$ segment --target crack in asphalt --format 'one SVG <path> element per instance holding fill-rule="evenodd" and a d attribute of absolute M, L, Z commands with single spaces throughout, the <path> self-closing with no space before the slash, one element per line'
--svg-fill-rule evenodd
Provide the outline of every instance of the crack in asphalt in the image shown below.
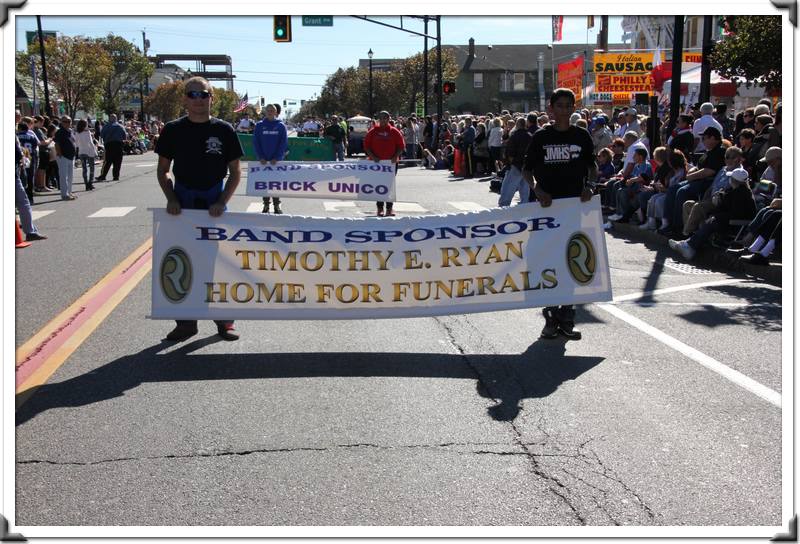
<path fill-rule="evenodd" d="M 423 449 L 444 449 L 455 447 L 500 446 L 508 446 L 508 443 L 482 442 L 450 442 L 438 444 L 415 444 L 395 446 L 391 446 L 369 443 L 338 444 L 332 446 L 316 447 L 271 448 L 235 451 L 197 452 L 186 454 L 177 454 L 153 456 L 112 458 L 93 461 L 56 461 L 45 459 L 33 459 L 16 461 L 16 465 L 39 464 L 45 464 L 63 466 L 89 466 L 112 463 L 137 461 L 204 458 L 234 456 L 243 456 L 255 454 L 284 453 L 291 453 L 307 451 L 316 452 L 325 452 L 339 449 L 370 448 L 385 450 Z M 469 454 L 481 454 L 488 453 L 503 454 L 503 452 L 494 452 L 487 450 L 478 450 L 473 452 L 462 452 Z M 530 446 L 542 444 L 530 443 Z"/>
<path fill-rule="evenodd" d="M 547 486 L 549 491 L 560 499 L 572 512 L 581 525 L 586 525 L 587 521 L 567 494 L 570 490 L 556 476 L 546 473 L 539 462 L 535 453 L 531 451 L 524 441 L 520 430 L 512 419 L 509 424 L 514 434 L 514 443 L 523 450 L 518 453 L 527 457 L 530 462 L 532 472 L 541 479 L 553 483 Z M 492 391 L 491 384 L 486 381 L 480 372 L 470 360 L 465 349 L 457 340 L 452 327 L 441 318 L 435 317 L 434 320 L 438 322 L 444 329 L 451 344 L 460 354 L 465 363 L 475 374 L 477 380 L 496 403 L 500 402 L 498 396 Z M 465 317 L 460 320 L 470 326 L 479 333 L 477 338 L 484 338 L 479 330 Z M 524 409 L 520 406 L 520 412 Z M 458 322 L 458 318 L 453 317 Z"/>
<path fill-rule="evenodd" d="M 560 454 L 534 453 L 529 447 L 535 444 L 522 442 L 522 433 L 513 419 L 509 423 L 514 434 L 514 443 L 520 450 L 499 452 L 486 450 L 480 450 L 470 453 L 485 455 L 499 455 L 526 456 L 530 461 L 533 473 L 546 482 L 550 482 L 549 491 L 563 501 L 583 526 L 587 524 L 587 520 L 569 495 L 574 494 L 567 485 L 555 475 L 548 473 L 539 460 L 550 457 L 560 457 L 580 460 L 590 467 L 599 467 L 602 471 L 591 470 L 591 472 L 619 485 L 626 493 L 634 498 L 651 522 L 658 518 L 651 508 L 647 505 L 639 494 L 622 481 L 620 477 L 609 467 L 605 464 L 598 454 L 587 446 L 596 439 L 592 436 L 577 446 L 575 454 Z M 479 370 L 470 360 L 467 350 L 458 342 L 452 325 L 439 318 L 434 318 L 445 330 L 448 340 L 458 352 L 475 375 L 478 382 L 496 403 L 500 402 L 498 397 L 492 390 L 493 381 L 486 380 Z M 560 470 L 585 486 L 602 494 L 601 500 L 608 501 L 610 492 L 561 467 Z M 598 509 L 615 525 L 621 525 L 620 521 L 613 516 L 599 498 L 593 495 L 589 496 Z M 481 345 L 485 338 L 478 327 L 471 323 L 468 317 L 459 318 L 450 316 L 454 320 L 472 328 L 475 332 L 474 338 L 478 339 Z M 541 414 L 535 424 L 537 429 L 547 440 L 539 445 L 548 445 L 553 439 L 545 427 Z M 520 413 L 524 411 L 524 406 L 519 406 Z"/>

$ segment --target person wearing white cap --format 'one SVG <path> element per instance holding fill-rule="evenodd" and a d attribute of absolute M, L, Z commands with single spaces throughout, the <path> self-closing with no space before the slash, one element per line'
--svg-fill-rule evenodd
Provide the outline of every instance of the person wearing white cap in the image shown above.
<path fill-rule="evenodd" d="M 715 206 L 713 195 L 729 186 L 729 173 L 737 169 L 743 168 L 743 155 L 741 149 L 735 146 L 731 146 L 724 151 L 725 166 L 719 170 L 712 184 L 699 201 L 693 200 L 688 200 L 683 203 L 683 235 L 687 237 L 697 230 L 700 226 L 714 210 Z"/>
<path fill-rule="evenodd" d="M 632 131 L 636 132 L 637 136 L 641 137 L 643 133 L 638 119 L 638 112 L 633 108 L 629 108 L 625 112 L 626 125 L 625 129 L 625 133 Z"/>
<path fill-rule="evenodd" d="M 713 103 L 707 102 L 701 105 L 700 108 L 701 117 L 695 121 L 692 127 L 692 132 L 695 138 L 695 146 L 694 153 L 703 153 L 706 149 L 701 136 L 707 127 L 714 126 L 722 135 L 723 127 L 713 116 L 714 108 Z"/>
<path fill-rule="evenodd" d="M 678 252 L 687 260 L 692 260 L 696 255 L 697 251 L 707 243 L 713 234 L 724 232 L 728 228 L 730 220 L 751 220 L 756 214 L 756 208 L 752 193 L 747 182 L 750 177 L 744 168 L 738 168 L 726 173 L 729 178 L 730 186 L 715 195 L 716 205 L 710 219 L 703 223 L 700 228 L 686 241 L 669 240 L 669 247 Z"/>

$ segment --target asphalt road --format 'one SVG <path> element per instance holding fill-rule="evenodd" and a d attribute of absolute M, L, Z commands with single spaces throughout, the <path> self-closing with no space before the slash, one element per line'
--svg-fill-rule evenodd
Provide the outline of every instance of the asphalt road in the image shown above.
<path fill-rule="evenodd" d="M 240 342 L 219 342 L 212 323 L 201 323 L 200 335 L 178 346 L 161 341 L 172 323 L 149 320 L 150 282 L 144 279 L 16 413 L 16 510 L 11 520 L 27 536 L 36 536 L 36 526 L 200 525 L 219 526 L 411 525 L 608 526 L 761 526 L 769 538 L 788 521 L 782 513 L 782 290 L 752 279 L 684 266 L 675 256 L 611 234 L 607 238 L 615 300 L 614 305 L 588 304 L 577 311 L 583 341 L 537 340 L 543 321 L 538 309 L 417 319 L 307 322 L 239 322 Z M 155 156 L 125 157 L 121 182 L 100 183 L 71 203 L 47 197 L 36 199 L 37 225 L 50 238 L 16 252 L 16 342 L 19 347 L 153 234 L 149 208 L 164 206 L 155 178 Z M 409 213 L 446 213 L 472 206 L 497 205 L 486 181 L 449 179 L 446 173 L 409 168 L 400 170 L 397 195 Z M 326 210 L 320 201 L 287 199 L 283 207 L 288 214 L 343 216 L 375 213 L 369 202 Z M 228 208 L 244 212 L 259 199 L 244 196 L 243 184 Z M 88 217 L 106 207 L 136 207 L 121 217 Z M 778 398 L 777 403 L 757 394 L 759 384 Z"/>

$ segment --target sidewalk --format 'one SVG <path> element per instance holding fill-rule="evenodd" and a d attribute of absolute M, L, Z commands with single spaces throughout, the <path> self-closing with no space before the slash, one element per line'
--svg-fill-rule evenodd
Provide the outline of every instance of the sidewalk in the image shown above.
<path fill-rule="evenodd" d="M 724 250 L 707 246 L 698 252 L 696 257 L 692 260 L 691 264 L 730 273 L 737 273 L 752 276 L 775 286 L 782 287 L 782 262 L 771 262 L 769 266 L 753 265 L 739 261 L 736 257 L 729 255 Z M 669 249 L 668 238 L 653 231 L 644 231 L 639 229 L 637 224 L 614 223 L 613 227 L 607 234 L 637 241 L 641 241 L 646 244 Z M 683 258 L 675 252 L 674 256 L 675 260 L 683 261 Z"/>

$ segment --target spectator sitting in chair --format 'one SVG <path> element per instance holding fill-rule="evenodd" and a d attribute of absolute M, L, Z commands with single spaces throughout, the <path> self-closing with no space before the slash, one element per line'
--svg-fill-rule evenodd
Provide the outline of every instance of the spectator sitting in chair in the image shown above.
<path fill-rule="evenodd" d="M 629 221 L 635 210 L 637 205 L 637 195 L 644 185 L 649 185 L 653 178 L 653 172 L 651 166 L 647 160 L 648 153 L 646 149 L 642 148 L 638 148 L 634 150 L 634 166 L 630 177 L 622 181 L 615 184 L 615 192 L 617 205 L 615 214 L 608 217 L 608 221 L 615 221 L 626 223 Z"/>
<path fill-rule="evenodd" d="M 730 186 L 714 195 L 714 209 L 711 215 L 689 239 L 684 241 L 670 240 L 669 244 L 670 248 L 678 252 L 687 260 L 692 260 L 696 254 L 710 239 L 713 234 L 723 234 L 728 228 L 730 220 L 751 220 L 756 214 L 755 202 L 748 183 L 749 178 L 746 170 L 738 168 L 725 174 L 729 177 Z"/>
<path fill-rule="evenodd" d="M 724 165 L 724 150 L 721 145 L 722 141 L 720 130 L 713 126 L 708 126 L 701 134 L 706 150 L 698 161 L 696 166 L 689 171 L 684 181 L 678 184 L 671 185 L 667 191 L 665 203 L 664 215 L 668 222 L 669 227 L 663 227 L 659 232 L 666 235 L 674 234 L 680 236 L 683 226 L 683 203 L 688 200 L 699 200 L 712 183 L 718 172 Z"/>
<path fill-rule="evenodd" d="M 740 148 L 732 146 L 725 150 L 725 166 L 719 170 L 712 184 L 705 193 L 702 199 L 698 201 L 692 200 L 687 200 L 683 205 L 683 217 L 684 223 L 682 234 L 687 237 L 694 233 L 714 210 L 714 202 L 713 195 L 729 186 L 729 178 L 727 174 L 732 171 L 742 167 L 742 154 Z"/>

